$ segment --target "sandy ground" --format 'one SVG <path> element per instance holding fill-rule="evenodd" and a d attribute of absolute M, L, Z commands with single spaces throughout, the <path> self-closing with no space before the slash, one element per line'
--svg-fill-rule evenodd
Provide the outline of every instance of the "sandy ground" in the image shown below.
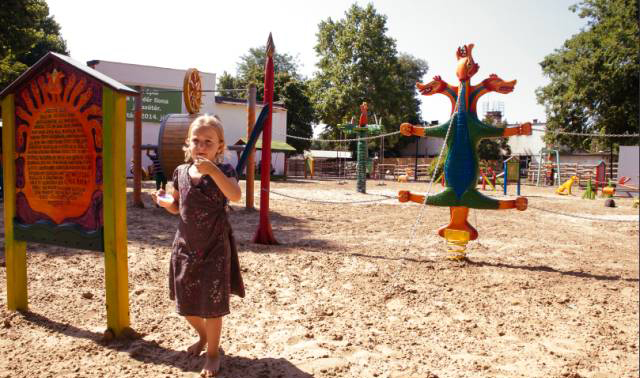
<path fill-rule="evenodd" d="M 481 233 L 478 240 L 469 244 L 467 262 L 448 262 L 445 242 L 434 232 L 448 220 L 449 209 L 397 203 L 396 199 L 379 200 L 396 194 L 399 188 L 425 192 L 428 184 L 387 182 L 384 187 L 368 181 L 368 195 L 356 194 L 353 180 L 342 185 L 328 181 L 272 182 L 271 221 L 279 246 L 267 246 L 250 243 L 258 222 L 258 212 L 244 210 L 244 203 L 234 205 L 231 219 L 237 239 L 247 292 L 245 299 L 232 298 L 232 313 L 225 318 L 221 345 L 225 352 L 221 377 L 432 377 L 638 377 L 639 303 L 638 209 L 631 208 L 631 199 L 617 199 L 618 208 L 604 208 L 602 198 L 591 201 L 554 195 L 551 188 L 522 187 L 531 207 L 528 211 L 471 211 L 469 220 Z M 143 209 L 128 207 L 130 323 L 142 338 L 104 342 L 101 337 L 106 325 L 103 255 L 99 253 L 35 244 L 28 244 L 29 313 L 8 312 L 6 305 L 6 267 L 0 267 L 0 377 L 159 377 L 196 376 L 205 359 L 188 357 L 184 351 L 196 336 L 176 313 L 167 291 L 168 261 L 177 218 L 153 206 Z M 143 196 L 148 205 L 152 182 L 146 182 Z M 598 219 L 633 219 L 637 222 L 606 222 Z M 340 203 L 312 202 L 293 198 Z"/>

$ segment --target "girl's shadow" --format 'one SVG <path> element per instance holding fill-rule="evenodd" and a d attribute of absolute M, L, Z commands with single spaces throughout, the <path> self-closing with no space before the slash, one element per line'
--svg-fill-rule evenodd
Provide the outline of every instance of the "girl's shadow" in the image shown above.
<path fill-rule="evenodd" d="M 184 372 L 199 372 L 204 364 L 204 355 L 195 359 L 184 351 L 178 351 L 164 347 L 154 341 L 142 338 L 128 339 L 118 339 L 107 342 L 103 341 L 103 334 L 81 329 L 69 324 L 64 324 L 35 313 L 27 311 L 21 313 L 25 319 L 33 324 L 68 336 L 90 340 L 105 348 L 128 353 L 131 358 L 144 363 L 177 367 Z M 313 376 L 301 370 L 284 358 L 264 358 L 254 359 L 230 355 L 225 355 L 222 364 L 222 369 L 216 377 L 270 378 L 308 378 Z"/>

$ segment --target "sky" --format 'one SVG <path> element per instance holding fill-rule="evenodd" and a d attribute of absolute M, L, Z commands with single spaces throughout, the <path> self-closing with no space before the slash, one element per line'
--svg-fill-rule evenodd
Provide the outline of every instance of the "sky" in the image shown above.
<path fill-rule="evenodd" d="M 254 47 L 264 46 L 271 31 L 278 52 L 296 56 L 302 75 L 311 78 L 317 69 L 314 47 L 317 41 L 318 24 L 330 18 L 335 21 L 343 19 L 346 11 L 354 2 L 362 6 L 372 3 L 379 14 L 387 16 L 387 35 L 395 40 L 398 52 L 409 54 L 427 61 L 430 69 L 421 81 L 428 82 L 437 74 L 452 85 L 457 85 L 455 52 L 458 46 L 474 42 L 473 57 L 480 67 L 471 84 L 478 83 L 493 73 L 505 80 L 517 80 L 515 91 L 506 95 L 491 93 L 483 96 L 478 105 L 478 115 L 482 117 L 485 106 L 490 108 L 503 107 L 505 119 L 511 123 L 546 120 L 543 106 L 537 103 L 535 90 L 550 82 L 543 74 L 539 63 L 585 26 L 586 22 L 567 8 L 578 0 L 477 0 L 442 1 L 438 0 L 312 1 L 198 1 L 134 0 L 86 1 L 47 0 L 51 14 L 61 26 L 61 32 L 72 58 L 79 61 L 102 60 L 180 69 L 195 68 L 220 75 L 225 71 L 234 74 L 240 57 Z M 452 105 L 444 95 L 420 96 L 422 117 L 427 122 L 435 120 L 443 122 L 449 119 Z"/>

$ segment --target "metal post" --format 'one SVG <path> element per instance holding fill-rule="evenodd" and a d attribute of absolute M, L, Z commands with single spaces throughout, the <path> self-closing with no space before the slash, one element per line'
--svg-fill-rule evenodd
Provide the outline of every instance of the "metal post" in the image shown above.
<path fill-rule="evenodd" d="M 508 165 L 506 161 L 504 162 L 503 163 L 503 173 L 504 171 L 503 178 L 503 194 L 506 195 L 507 195 L 507 189 L 508 175 L 508 171 L 507 169 Z"/>
<path fill-rule="evenodd" d="M 521 180 L 520 166 L 520 162 L 518 162 L 517 180 L 517 195 L 520 196 Z"/>
<path fill-rule="evenodd" d="M 415 137 L 416 144 L 415 155 L 414 174 L 414 181 L 418 181 L 418 154 L 420 137 L 416 136 Z"/>
<path fill-rule="evenodd" d="M 540 152 L 538 166 L 537 178 L 536 182 L 536 186 L 540 186 L 540 178 L 541 170 L 543 162 L 543 157 L 544 149 L 541 149 Z"/>

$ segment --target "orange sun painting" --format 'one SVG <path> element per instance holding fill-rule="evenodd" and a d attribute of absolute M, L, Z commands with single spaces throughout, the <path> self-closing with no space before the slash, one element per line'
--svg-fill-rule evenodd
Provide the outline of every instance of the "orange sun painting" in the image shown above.
<path fill-rule="evenodd" d="M 24 224 L 46 221 L 58 224 L 74 223 L 86 230 L 95 230 L 102 226 L 102 112 L 101 108 L 102 94 L 100 87 L 83 73 L 69 68 L 53 64 L 43 72 L 27 81 L 18 88 L 16 99 L 16 177 L 17 221 Z"/>

